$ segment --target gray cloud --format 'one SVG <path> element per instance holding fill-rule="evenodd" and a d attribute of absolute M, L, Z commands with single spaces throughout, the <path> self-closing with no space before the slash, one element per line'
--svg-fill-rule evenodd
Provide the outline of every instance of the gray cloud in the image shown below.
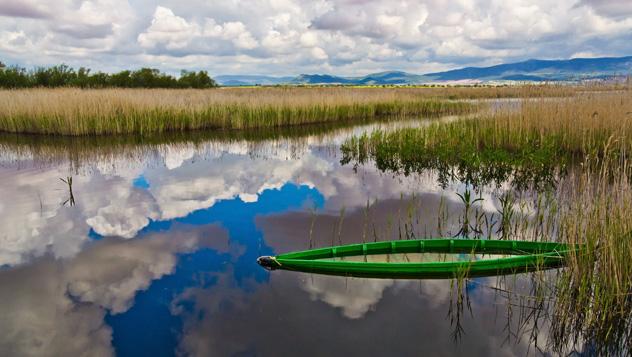
<path fill-rule="evenodd" d="M 60 33 L 63 33 L 75 38 L 80 39 L 87 39 L 104 38 L 112 34 L 113 30 L 111 24 L 107 24 L 95 25 L 85 24 L 69 25 L 62 24 L 57 26 L 55 30 Z"/>
<path fill-rule="evenodd" d="M 328 12 L 314 19 L 311 24 L 311 27 L 316 29 L 323 30 L 333 30 L 337 31 L 346 30 L 352 28 L 355 23 L 352 17 L 347 15 L 347 17 L 339 12 L 333 12 Z"/>
<path fill-rule="evenodd" d="M 632 2 L 624 0 L 581 0 L 576 6 L 584 6 L 589 7 L 593 9 L 598 13 L 605 16 L 614 18 L 619 19 L 625 18 L 632 14 Z"/>
<path fill-rule="evenodd" d="M 50 13 L 34 4 L 27 1 L 21 2 L 23 1 L 1 0 L 0 3 L 0 16 L 37 19 L 42 19 L 51 17 Z"/>

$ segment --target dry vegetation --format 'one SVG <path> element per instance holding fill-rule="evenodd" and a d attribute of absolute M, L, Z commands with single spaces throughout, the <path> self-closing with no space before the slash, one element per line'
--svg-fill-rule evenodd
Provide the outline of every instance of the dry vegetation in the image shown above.
<path fill-rule="evenodd" d="M 465 113 L 474 107 L 469 103 L 431 99 L 425 92 L 413 89 L 349 88 L 256 88 L 252 89 L 173 90 L 147 89 L 110 89 L 92 90 L 70 89 L 43 89 L 0 91 L 0 132 L 77 135 L 121 134 L 179 131 L 199 129 L 242 129 L 285 126 L 313 123 L 371 119 L 382 117 L 425 116 Z"/>
<path fill-rule="evenodd" d="M 539 154 L 570 156 L 581 159 L 585 156 L 602 157 L 606 149 L 611 156 L 621 157 L 632 150 L 632 91 L 577 95 L 571 98 L 537 99 L 524 100 L 519 104 L 519 108 L 502 109 L 474 120 L 464 119 L 447 123 L 438 123 L 422 128 L 410 128 L 389 132 L 378 131 L 348 141 L 343 148 L 355 157 L 374 157 L 387 153 L 400 163 L 429 155 L 446 158 L 462 156 L 466 153 L 471 153 L 480 158 L 482 154 L 491 153 L 512 159 L 524 154 L 533 154 L 535 149 Z"/>
<path fill-rule="evenodd" d="M 595 85 L 578 87 L 551 85 L 494 87 L 366 87 L 295 87 L 227 88 L 202 90 L 166 89 L 82 89 L 70 88 L 48 89 L 0 90 L 0 131 L 18 133 L 76 135 L 127 134 L 140 134 L 201 129 L 245 129 L 355 120 L 364 120 L 382 117 L 427 116 L 453 114 L 459 114 L 472 110 L 473 105 L 452 100 L 464 99 L 571 96 L 584 91 L 611 90 L 615 87 Z"/>

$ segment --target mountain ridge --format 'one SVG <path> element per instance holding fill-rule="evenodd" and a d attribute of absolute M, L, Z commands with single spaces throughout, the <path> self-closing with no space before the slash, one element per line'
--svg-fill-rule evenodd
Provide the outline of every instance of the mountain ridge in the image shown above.
<path fill-rule="evenodd" d="M 221 75 L 214 78 L 221 84 L 228 86 L 235 85 L 322 84 L 359 85 L 398 85 L 461 81 L 490 82 L 498 81 L 517 82 L 570 81 L 601 79 L 616 76 L 632 75 L 632 55 L 622 57 L 575 58 L 563 60 L 551 60 L 529 59 L 521 62 L 507 63 L 484 67 L 467 67 L 434 73 L 416 74 L 396 70 L 373 73 L 363 76 L 352 77 L 338 76 L 327 74 L 301 74 L 295 77 L 287 76 L 282 77 L 250 75 Z"/>

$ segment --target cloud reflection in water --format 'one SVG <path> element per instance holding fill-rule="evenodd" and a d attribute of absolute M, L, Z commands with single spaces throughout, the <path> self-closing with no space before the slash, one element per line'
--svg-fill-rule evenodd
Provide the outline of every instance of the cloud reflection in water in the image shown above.
<path fill-rule="evenodd" d="M 402 282 L 338 278 L 264 271 L 254 262 L 258 255 L 307 248 L 312 206 L 317 208 L 313 242 L 315 246 L 329 245 L 334 238 L 346 243 L 357 242 L 370 232 L 364 229 L 365 205 L 378 199 L 371 209 L 372 226 L 382 238 L 396 236 L 396 227 L 391 223 L 409 204 L 399 196 L 415 191 L 419 201 L 417 231 L 432 235 L 438 219 L 436 209 L 443 194 L 451 214 L 461 209 L 453 190 L 441 190 L 432 174 L 403 178 L 379 173 L 370 166 L 358 170 L 340 166 L 335 156 L 314 141 L 298 153 L 288 146 L 260 144 L 257 150 L 245 142 L 171 146 L 167 145 L 129 163 L 124 156 L 92 161 L 80 170 L 72 171 L 76 206 L 61 206 L 67 192 L 59 179 L 70 173 L 65 164 L 19 170 L 0 168 L 0 227 L 0 286 L 1 308 L 0 352 L 7 355 L 52 353 L 59 355 L 166 352 L 200 355 L 227 355 L 239 353 L 282 354 L 302 350 L 317 354 L 400 353 L 463 351 L 476 355 L 499 351 L 501 339 L 498 327 L 489 317 L 494 310 L 486 304 L 490 297 L 481 292 L 475 311 L 481 316 L 467 321 L 467 337 L 455 348 L 448 335 L 451 327 L 445 317 L 450 292 L 447 282 Z M 339 238 L 332 237 L 341 207 L 347 212 Z M 505 354 L 523 353 L 524 345 L 502 346 Z"/>

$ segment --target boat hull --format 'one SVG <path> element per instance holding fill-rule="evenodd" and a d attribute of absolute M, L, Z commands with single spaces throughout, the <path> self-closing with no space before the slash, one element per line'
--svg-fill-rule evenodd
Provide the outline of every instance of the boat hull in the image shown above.
<path fill-rule="evenodd" d="M 258 259 L 259 264 L 269 269 L 277 269 L 331 275 L 372 278 L 407 279 L 445 279 L 461 277 L 481 277 L 514 274 L 563 267 L 565 263 L 567 255 L 578 247 L 557 243 L 513 241 L 475 240 L 471 239 L 429 239 L 427 240 L 409 240 L 347 245 L 282 254 L 274 257 L 262 257 Z M 344 257 L 384 254 L 404 254 L 406 253 L 487 254 L 508 254 L 513 256 L 503 258 L 463 261 L 433 262 L 372 262 L 344 261 Z M 342 258 L 336 261 L 326 259 Z"/>

